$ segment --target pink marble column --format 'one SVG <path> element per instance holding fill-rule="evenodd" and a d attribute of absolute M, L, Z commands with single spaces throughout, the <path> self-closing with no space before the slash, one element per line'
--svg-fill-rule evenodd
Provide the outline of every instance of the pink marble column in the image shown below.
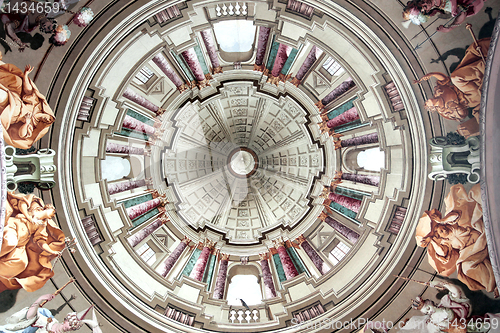
<path fill-rule="evenodd" d="M 266 298 L 273 298 L 277 296 L 274 284 L 273 279 L 268 260 L 268 253 L 261 253 L 260 255 L 259 253 L 260 260 L 260 264 L 262 269 L 264 286 L 265 288 Z"/>
<path fill-rule="evenodd" d="M 122 127 L 134 131 L 141 133 L 144 133 L 150 136 L 154 135 L 156 130 L 154 127 L 144 123 L 128 115 L 126 115 L 123 122 Z"/>
<path fill-rule="evenodd" d="M 280 239 L 273 240 L 274 243 L 284 270 L 287 281 L 288 280 L 298 275 L 298 272 L 293 263 L 284 245 L 284 243 L 281 239 Z"/>
<path fill-rule="evenodd" d="M 201 82 L 205 80 L 205 76 L 202 69 L 198 59 L 195 51 L 193 47 L 181 53 L 187 64 L 191 70 L 195 78 L 198 82 Z"/>
<path fill-rule="evenodd" d="M 207 50 L 208 55 L 212 64 L 212 72 L 213 74 L 222 73 L 222 68 L 219 61 L 215 47 L 215 45 L 212 34 L 210 29 L 209 29 L 202 31 L 201 34 L 203 41 Z"/>
<path fill-rule="evenodd" d="M 308 242 L 303 235 L 300 235 L 297 239 L 298 244 L 302 247 L 304 251 L 308 256 L 319 271 L 322 275 L 326 273 L 329 270 L 327 266 L 324 262 L 322 258 L 320 257 L 316 251 Z"/>
<path fill-rule="evenodd" d="M 164 263 L 164 266 L 160 274 L 164 277 L 168 276 L 167 275 L 173 267 L 181 255 L 184 250 L 188 245 L 191 241 L 188 237 L 184 237 L 174 250 L 175 251 L 171 252 L 167 258 Z"/>
<path fill-rule="evenodd" d="M 280 44 L 274 63 L 273 68 L 271 73 L 274 77 L 278 77 L 284 65 L 288 58 L 288 54 L 286 53 L 292 48 L 289 46 L 284 44 Z"/>
<path fill-rule="evenodd" d="M 323 51 L 315 46 L 314 45 L 298 71 L 296 76 L 292 79 L 291 83 L 298 87 L 304 77 L 316 61 L 318 58 L 323 52 Z"/>
<path fill-rule="evenodd" d="M 154 221 L 149 225 L 136 233 L 134 235 L 127 239 L 128 243 L 133 247 L 134 247 L 147 237 L 150 235 L 163 225 L 167 223 L 168 219 L 164 218 L 159 218 Z"/>
<path fill-rule="evenodd" d="M 330 202 L 335 202 L 348 209 L 356 213 L 358 213 L 361 205 L 361 200 L 359 200 L 342 195 L 334 193 L 335 192 L 330 192 L 328 195 L 328 200 L 330 200 Z M 325 201 L 326 205 L 330 206 L 329 205 L 329 202 Z"/>
<path fill-rule="evenodd" d="M 373 186 L 378 186 L 380 181 L 380 177 L 378 176 L 362 175 L 358 174 L 344 173 L 340 171 L 336 171 L 335 179 L 348 180 L 356 183 L 360 183 Z"/>
<path fill-rule="evenodd" d="M 358 240 L 360 236 L 359 234 L 348 227 L 329 216 L 326 213 L 322 212 L 319 217 L 320 219 L 332 227 L 335 231 L 339 233 L 348 239 L 351 243 L 355 244 Z"/>
<path fill-rule="evenodd" d="M 225 287 L 225 285 L 227 277 L 227 272 L 229 256 L 228 254 L 221 254 L 221 259 L 217 276 L 215 288 L 213 294 L 213 298 L 216 299 L 223 299 Z"/>
<path fill-rule="evenodd" d="M 131 89 L 130 88 L 126 88 L 123 94 L 124 97 L 151 111 L 158 115 L 162 114 L 165 110 L 159 107 L 144 97 L 140 95 Z"/>
<path fill-rule="evenodd" d="M 319 109 L 320 111 L 322 110 L 330 103 L 334 100 L 341 96 L 351 89 L 356 86 L 355 82 L 351 79 L 353 78 L 349 78 L 343 82 L 320 101 L 315 104 Z"/>
<path fill-rule="evenodd" d="M 369 134 L 344 140 L 339 140 L 335 142 L 335 148 L 336 150 L 341 148 L 353 146 L 357 146 L 367 144 L 377 143 L 378 141 L 378 134 L 376 133 L 371 133 L 373 134 Z"/>
<path fill-rule="evenodd" d="M 142 148 L 132 147 L 130 146 L 117 144 L 108 142 L 106 146 L 106 152 L 109 153 L 116 153 L 134 155 L 147 155 L 149 154 L 146 150 Z"/>
<path fill-rule="evenodd" d="M 327 126 L 330 128 L 334 128 L 354 121 L 359 119 L 359 117 L 356 106 L 352 108 L 335 117 L 328 121 L 327 122 Z"/>
<path fill-rule="evenodd" d="M 108 184 L 108 191 L 110 195 L 123 192 L 129 190 L 145 186 L 149 184 L 151 184 L 151 179 L 142 179 L 140 180 L 128 180 L 130 181 L 116 183 Z"/>
<path fill-rule="evenodd" d="M 187 90 L 186 86 L 178 75 L 171 66 L 165 57 L 160 53 L 161 54 L 156 55 L 152 60 L 163 72 L 171 81 L 177 88 L 180 92 Z"/>
<path fill-rule="evenodd" d="M 128 208 L 126 209 L 127 213 L 131 220 L 133 220 L 138 217 L 158 207 L 166 204 L 167 202 L 164 196 L 160 197 L 157 197 L 153 199 Z"/>
<path fill-rule="evenodd" d="M 258 43 L 257 48 L 255 65 L 254 66 L 254 70 L 263 71 L 265 66 L 263 63 L 265 55 L 269 37 L 271 29 L 267 27 L 261 26 L 260 25 L 259 30 Z"/>
<path fill-rule="evenodd" d="M 194 265 L 193 269 L 190 274 L 190 277 L 198 281 L 202 280 L 209 257 L 216 243 L 206 239 L 204 246 L 200 255 L 196 262 L 195 267 Z"/>

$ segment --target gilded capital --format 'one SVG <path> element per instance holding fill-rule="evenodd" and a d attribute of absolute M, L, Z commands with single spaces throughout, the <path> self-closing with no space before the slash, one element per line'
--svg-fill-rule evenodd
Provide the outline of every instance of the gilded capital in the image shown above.
<path fill-rule="evenodd" d="M 264 260 L 268 260 L 268 253 L 259 253 L 259 258 L 261 261 Z"/>
<path fill-rule="evenodd" d="M 305 242 L 307 241 L 303 235 L 301 235 L 296 238 L 296 239 L 299 245 L 300 245 Z"/>

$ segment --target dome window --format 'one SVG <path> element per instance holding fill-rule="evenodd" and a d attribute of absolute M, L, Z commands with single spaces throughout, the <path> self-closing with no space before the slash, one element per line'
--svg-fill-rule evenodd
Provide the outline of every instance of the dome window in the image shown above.
<path fill-rule="evenodd" d="M 357 157 L 357 165 L 365 170 L 374 171 L 380 171 L 385 165 L 385 153 L 378 148 L 374 148 L 368 149 L 359 153 Z"/>
<path fill-rule="evenodd" d="M 250 60 L 253 54 L 255 42 L 256 28 L 252 21 L 240 20 L 226 20 L 214 24 L 213 27 L 214 34 L 218 45 L 220 58 L 228 62 L 233 62 L 237 61 L 244 62 Z"/>
<path fill-rule="evenodd" d="M 250 306 L 260 304 L 262 300 L 262 296 L 261 287 L 256 276 L 254 275 L 247 275 L 240 274 L 233 276 L 227 290 L 227 297 L 228 305 L 241 306 L 242 304 L 240 298 L 244 300 L 246 304 Z"/>

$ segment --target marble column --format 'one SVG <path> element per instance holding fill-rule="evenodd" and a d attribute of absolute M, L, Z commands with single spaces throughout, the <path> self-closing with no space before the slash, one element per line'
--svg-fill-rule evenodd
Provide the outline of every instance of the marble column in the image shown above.
<path fill-rule="evenodd" d="M 129 88 L 126 88 L 123 94 L 124 97 L 151 111 L 155 113 L 156 115 L 160 115 L 163 114 L 165 110 L 159 107 L 150 101 L 133 90 Z"/>
<path fill-rule="evenodd" d="M 345 147 L 356 146 L 367 144 L 377 143 L 378 141 L 378 133 L 372 133 L 370 134 L 369 134 L 344 140 L 339 140 L 335 142 L 335 150 L 340 149 Z"/>
<path fill-rule="evenodd" d="M 156 55 L 152 60 L 163 72 L 171 81 L 177 88 L 181 93 L 186 90 L 188 89 L 181 79 L 171 66 L 165 57 L 160 53 L 161 54 Z"/>
<path fill-rule="evenodd" d="M 343 82 L 320 101 L 319 101 L 315 104 L 319 109 L 321 111 L 330 103 L 336 99 L 344 94 L 351 89 L 356 85 L 352 78 L 349 78 Z"/>
<path fill-rule="evenodd" d="M 315 46 L 314 45 L 299 69 L 296 76 L 292 79 L 291 83 L 298 87 L 304 77 L 319 57 L 323 52 L 323 51 Z"/>
<path fill-rule="evenodd" d="M 278 85 L 280 80 L 280 74 L 283 67 L 288 58 L 288 54 L 286 53 L 292 48 L 289 46 L 284 44 L 280 44 L 278 49 L 271 73 L 267 76 L 269 76 L 267 82 L 273 84 Z"/>
<path fill-rule="evenodd" d="M 340 126 L 356 120 L 360 118 L 359 117 L 356 106 L 352 108 L 333 118 L 328 121 L 327 120 L 327 125 L 329 128 L 333 128 L 338 127 Z"/>
<path fill-rule="evenodd" d="M 361 206 L 362 201 L 332 192 L 329 193 L 328 194 L 328 199 L 324 201 L 329 207 L 330 201 L 335 202 L 348 209 L 356 213 L 358 213 Z M 331 200 L 328 202 L 325 201 Z"/>
<path fill-rule="evenodd" d="M 261 26 L 259 28 L 258 44 L 257 47 L 256 58 L 254 66 L 254 70 L 259 70 L 257 71 L 263 72 L 264 70 L 265 64 L 263 63 L 265 55 L 269 37 L 271 29 L 267 27 Z"/>
<path fill-rule="evenodd" d="M 259 253 L 260 260 L 260 264 L 262 269 L 264 286 L 265 288 L 266 298 L 273 298 L 277 296 L 274 284 L 273 279 L 268 260 L 268 253 L 261 253 L 260 255 Z"/>
<path fill-rule="evenodd" d="M 271 73 L 274 77 L 278 77 L 285 63 L 288 58 L 288 54 L 286 53 L 292 48 L 289 46 L 284 44 L 280 44 L 274 63 L 273 68 Z"/>
<path fill-rule="evenodd" d="M 153 184 L 150 178 L 149 179 L 133 180 L 128 180 L 130 181 L 116 183 L 108 184 L 108 191 L 110 195 L 123 192 L 129 190 L 149 185 Z"/>
<path fill-rule="evenodd" d="M 336 171 L 335 175 L 335 179 L 348 180 L 356 183 L 360 183 L 373 186 L 378 186 L 380 181 L 380 177 L 379 176 L 369 175 L 353 174 L 349 173 L 344 173 L 341 171 Z"/>
<path fill-rule="evenodd" d="M 168 219 L 163 217 L 158 219 L 157 219 L 150 224 L 148 226 L 137 232 L 134 235 L 127 239 L 128 243 L 133 247 L 134 247 L 147 237 L 150 235 L 163 225 L 167 223 Z"/>
<path fill-rule="evenodd" d="M 287 281 L 288 280 L 298 275 L 299 274 L 292 261 L 287 251 L 286 250 L 285 245 L 282 239 L 274 239 L 273 242 L 277 251 L 284 270 Z"/>
<path fill-rule="evenodd" d="M 143 148 L 132 147 L 130 146 L 117 144 L 115 143 L 107 142 L 106 148 L 106 152 L 109 153 L 115 153 L 133 155 L 149 155 L 149 152 Z"/>
<path fill-rule="evenodd" d="M 123 122 L 122 127 L 136 132 L 143 133 L 148 134 L 146 135 L 152 136 L 155 134 L 156 128 L 152 126 L 142 122 L 128 115 L 126 115 Z"/>
<path fill-rule="evenodd" d="M 208 29 L 200 32 L 207 51 L 209 57 L 212 64 L 212 72 L 213 74 L 222 73 L 223 71 L 219 61 L 212 34 L 210 29 Z"/>
<path fill-rule="evenodd" d="M 187 64 L 194 76 L 197 81 L 197 85 L 201 88 L 202 88 L 208 85 L 208 80 L 206 79 L 194 48 L 191 48 L 181 53 Z"/>
<path fill-rule="evenodd" d="M 165 261 L 163 266 L 164 266 L 160 274 L 164 277 L 168 276 L 167 275 L 173 267 L 185 249 L 191 241 L 188 237 L 184 237 L 174 250 L 169 255 Z"/>
<path fill-rule="evenodd" d="M 221 258 L 218 271 L 215 288 L 213 294 L 213 298 L 216 299 L 223 299 L 225 287 L 226 280 L 227 278 L 227 272 L 229 256 L 228 254 L 221 254 Z"/>
<path fill-rule="evenodd" d="M 308 256 L 322 275 L 328 272 L 328 268 L 321 257 L 320 257 L 316 251 L 308 242 L 303 235 L 300 235 L 297 239 L 298 244 L 302 247 L 304 251 Z"/>
<path fill-rule="evenodd" d="M 168 202 L 165 197 L 165 195 L 161 196 L 158 196 L 153 193 L 154 198 L 155 196 L 157 197 L 153 199 L 128 208 L 126 209 L 127 213 L 131 220 L 133 220 L 138 217 L 160 206 L 164 206 Z"/>
<path fill-rule="evenodd" d="M 348 227 L 329 216 L 324 212 L 322 212 L 319 217 L 320 219 L 332 227 L 335 231 L 339 233 L 348 239 L 351 243 L 355 244 L 358 240 L 360 236 L 359 234 Z"/>
<path fill-rule="evenodd" d="M 190 277 L 198 281 L 202 280 L 209 257 L 216 243 L 207 239 L 206 238 L 202 251 L 193 268 L 193 269 L 190 274 Z"/>

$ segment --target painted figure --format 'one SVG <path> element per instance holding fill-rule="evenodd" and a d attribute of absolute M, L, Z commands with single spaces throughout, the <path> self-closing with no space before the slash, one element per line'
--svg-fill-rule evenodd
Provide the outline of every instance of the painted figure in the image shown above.
<path fill-rule="evenodd" d="M 447 15 L 451 14 L 454 19 L 448 27 L 441 25 L 436 29 L 441 32 L 448 32 L 459 26 L 465 19 L 478 13 L 484 5 L 484 0 L 422 0 L 418 1 L 409 1 L 403 12 L 403 17 L 406 21 L 402 24 L 407 27 L 411 23 L 418 25 L 427 22 L 428 18 L 437 14 L 442 14 Z"/>
<path fill-rule="evenodd" d="M 488 52 L 490 42 L 490 38 L 486 38 L 477 41 L 477 45 L 474 43 L 467 48 L 465 56 L 455 70 L 451 73 L 450 77 L 438 72 L 430 73 L 415 81 L 416 84 L 434 77 L 438 79 L 437 83 L 434 89 L 434 97 L 426 101 L 425 108 L 429 111 L 436 111 L 443 117 L 447 119 L 460 121 L 465 119 L 469 113 L 468 108 L 473 108 L 472 114 L 479 123 L 479 111 L 481 95 L 481 91 L 485 66 L 481 53 L 484 57 Z"/>
<path fill-rule="evenodd" d="M 22 288 L 31 292 L 39 289 L 54 275 L 51 262 L 66 247 L 64 234 L 52 220 L 55 214 L 55 209 L 51 204 L 45 205 L 41 199 L 33 195 L 16 194 L 8 192 L 7 197 L 7 205 L 2 245 L 0 251 L 0 292 L 7 289 L 13 290 Z"/>
<path fill-rule="evenodd" d="M 74 312 L 67 315 L 62 323 L 58 322 L 49 310 L 40 307 L 43 302 L 52 300 L 55 296 L 51 294 L 40 296 L 29 308 L 22 309 L 6 319 L 6 325 L 0 327 L 0 333 L 59 333 L 79 330 L 86 324 L 90 325 L 93 329 L 93 333 L 102 333 L 96 318 L 95 313 L 93 313 L 93 319 L 84 319 L 89 312 L 92 306 L 85 310 L 78 313 Z"/>
<path fill-rule="evenodd" d="M 39 91 L 28 75 L 34 69 L 30 65 L 26 66 L 24 73 L 16 66 L 2 62 L 0 53 L 0 120 L 4 130 L 3 132 L 5 143 L 20 149 L 28 149 L 38 140 L 46 134 L 50 126 L 55 120 L 54 115 L 44 96 Z"/>
<path fill-rule="evenodd" d="M 30 33 L 37 28 L 43 33 L 48 34 L 53 34 L 57 26 L 57 22 L 52 18 L 48 18 L 44 13 L 40 13 L 29 11 L 22 11 L 25 6 L 29 8 L 32 3 L 32 1 L 10 0 L 8 9 L 3 9 L 11 12 L 0 15 L 6 33 L 15 43 L 19 45 L 19 51 L 23 51 L 28 45 L 22 42 L 20 38 L 15 34 L 21 32 Z M 14 8 L 18 9 L 17 14 Z"/>
<path fill-rule="evenodd" d="M 414 316 L 402 327 L 400 331 L 406 333 L 427 333 L 450 332 L 456 333 L 477 332 L 500 332 L 499 323 L 500 315 L 487 313 L 481 317 L 471 317 L 471 313 L 472 307 L 470 301 L 465 295 L 461 288 L 448 282 L 443 282 L 431 281 L 429 285 L 436 288 L 449 290 L 448 292 L 440 301 L 437 306 L 432 300 L 424 300 L 419 297 L 412 301 L 412 307 L 422 312 L 425 316 Z"/>
<path fill-rule="evenodd" d="M 425 212 L 419 221 L 416 231 L 416 239 L 419 246 L 427 248 L 429 263 L 440 275 L 449 276 L 457 270 L 458 279 L 468 286 L 469 290 L 483 290 L 498 293 L 488 252 L 486 237 L 484 230 L 480 184 L 475 185 L 468 194 L 462 184 L 452 186 L 445 200 L 446 211 L 444 217 L 435 209 Z"/>

